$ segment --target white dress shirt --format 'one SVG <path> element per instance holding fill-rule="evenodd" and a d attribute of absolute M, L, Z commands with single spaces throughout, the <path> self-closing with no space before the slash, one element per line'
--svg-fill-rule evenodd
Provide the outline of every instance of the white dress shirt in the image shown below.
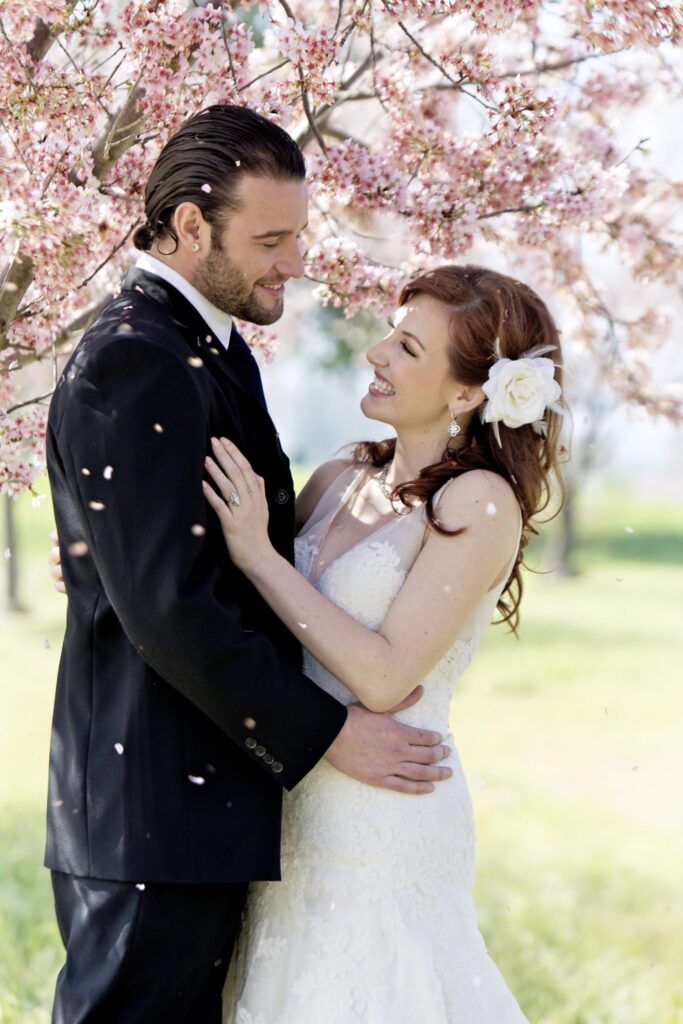
<path fill-rule="evenodd" d="M 139 269 L 159 277 L 177 289 L 194 307 L 209 326 L 217 338 L 227 350 L 232 329 L 232 317 L 211 303 L 184 277 L 172 268 L 149 253 L 145 252 L 140 255 L 135 265 Z"/>

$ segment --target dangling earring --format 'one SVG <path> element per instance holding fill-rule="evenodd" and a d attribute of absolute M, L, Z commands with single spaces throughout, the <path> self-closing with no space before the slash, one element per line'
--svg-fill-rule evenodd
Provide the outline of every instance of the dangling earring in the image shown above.
<path fill-rule="evenodd" d="M 195 242 L 195 243 L 192 244 L 192 251 L 194 252 L 198 252 L 200 248 L 199 244 Z"/>
<path fill-rule="evenodd" d="M 451 422 L 449 423 L 448 432 L 450 438 L 452 439 L 456 437 L 460 434 L 461 428 L 457 421 L 455 414 L 451 414 L 452 416 Z"/>

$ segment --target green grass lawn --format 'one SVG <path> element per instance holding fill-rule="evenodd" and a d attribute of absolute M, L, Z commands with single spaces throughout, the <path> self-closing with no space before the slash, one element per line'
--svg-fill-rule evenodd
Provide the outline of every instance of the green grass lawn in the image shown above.
<path fill-rule="evenodd" d="M 618 494 L 583 501 L 581 506 L 580 576 L 563 580 L 553 573 L 528 576 L 518 641 L 499 627 L 491 631 L 479 658 L 463 678 L 453 705 L 452 723 L 472 789 L 478 828 L 477 911 L 489 948 L 533 1024 L 678 1024 L 683 1021 L 683 902 L 681 898 L 683 755 L 679 726 L 683 715 L 681 601 L 683 594 L 683 512 L 677 507 L 636 502 Z M 48 875 L 41 866 L 49 722 L 64 610 L 64 600 L 53 592 L 45 571 L 50 523 L 48 502 L 35 511 L 25 497 L 19 503 L 22 598 L 28 612 L 0 619 L 0 1022 L 46 1022 L 61 949 L 53 919 Z M 553 557 L 537 548 L 532 557 L 547 570 Z"/>

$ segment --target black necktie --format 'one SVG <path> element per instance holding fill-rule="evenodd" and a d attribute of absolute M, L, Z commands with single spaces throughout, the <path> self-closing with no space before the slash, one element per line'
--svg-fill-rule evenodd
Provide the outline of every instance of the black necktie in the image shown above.
<path fill-rule="evenodd" d="M 249 390 L 265 409 L 267 406 L 259 368 L 250 348 L 234 327 L 231 333 L 226 355 L 228 359 L 238 366 L 241 378 L 243 379 Z"/>

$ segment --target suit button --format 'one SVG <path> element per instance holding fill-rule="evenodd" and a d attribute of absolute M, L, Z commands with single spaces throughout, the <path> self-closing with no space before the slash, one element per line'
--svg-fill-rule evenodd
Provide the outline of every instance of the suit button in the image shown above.
<path fill-rule="evenodd" d="M 271 754 L 266 754 L 264 757 L 264 763 L 269 766 L 273 764 L 274 760 L 275 760 L 273 755 Z"/>
<path fill-rule="evenodd" d="M 277 504 L 283 505 L 289 501 L 289 495 L 287 491 L 282 489 L 278 490 L 275 496 L 275 500 Z"/>
<path fill-rule="evenodd" d="M 254 754 L 259 757 L 263 757 L 266 752 L 266 748 L 261 745 L 257 745 L 254 750 Z"/>
<path fill-rule="evenodd" d="M 245 740 L 245 745 L 248 749 L 253 750 L 257 745 L 257 741 L 254 737 L 250 737 Z"/>
<path fill-rule="evenodd" d="M 279 762 L 274 762 L 272 766 L 272 771 L 275 773 L 281 773 L 283 770 L 283 765 Z"/>

